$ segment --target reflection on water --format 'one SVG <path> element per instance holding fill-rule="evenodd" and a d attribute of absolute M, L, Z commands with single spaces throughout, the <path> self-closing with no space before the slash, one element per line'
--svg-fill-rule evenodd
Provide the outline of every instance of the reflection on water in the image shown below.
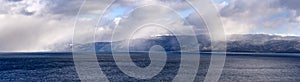
<path fill-rule="evenodd" d="M 0 82 L 7 81 L 79 81 L 74 65 L 71 54 L 54 54 L 52 53 L 44 54 L 38 53 L 40 54 L 30 54 L 32 55 L 24 54 L 17 54 L 11 55 L 5 54 L 1 54 L 0 59 Z M 284 81 L 282 82 L 300 81 L 300 57 L 292 56 L 272 56 L 268 55 L 264 56 L 254 55 L 249 56 L 246 54 L 234 55 L 229 55 L 227 56 L 225 65 L 220 81 L 233 82 L 256 81 Z M 99 55 L 98 57 L 99 63 L 102 69 L 107 76 L 110 81 L 170 81 L 176 74 L 180 60 L 179 61 L 180 55 L 168 55 L 168 59 L 166 65 L 160 74 L 151 79 L 142 80 L 127 76 L 119 70 L 114 61 L 111 55 Z M 209 55 L 201 55 L 200 67 L 195 81 L 203 81 L 205 75 L 209 65 L 210 57 Z M 133 55 L 134 61 L 136 65 L 143 67 L 148 65 L 150 61 L 148 55 Z"/>

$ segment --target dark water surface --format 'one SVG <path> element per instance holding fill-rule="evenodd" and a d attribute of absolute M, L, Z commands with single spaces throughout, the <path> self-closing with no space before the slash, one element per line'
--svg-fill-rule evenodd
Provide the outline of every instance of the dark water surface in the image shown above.
<path fill-rule="evenodd" d="M 30 54 L 0 54 L 0 82 L 11 81 L 80 81 L 78 77 L 76 72 L 71 54 L 61 53 L 49 53 L 45 54 L 39 53 Z M 266 82 L 270 81 L 271 82 L 277 81 L 282 82 L 300 82 L 300 56 L 295 56 L 263 55 L 264 56 L 254 54 L 250 55 L 244 54 L 230 54 L 232 55 L 227 55 L 225 65 L 221 77 L 219 81 L 222 82 L 258 82 L 256 81 Z M 106 74 L 108 79 L 113 82 L 128 81 L 171 81 L 177 73 L 179 67 L 180 59 L 179 61 L 180 56 L 176 55 L 170 56 L 168 54 L 168 59 L 166 65 L 161 73 L 151 79 L 142 80 L 127 76 L 123 72 L 119 70 L 114 61 L 111 55 L 99 55 L 98 59 L 103 72 Z M 209 65 L 210 57 L 209 55 L 201 55 L 200 67 L 196 78 L 196 82 L 204 81 L 203 80 Z M 144 67 L 148 65 L 150 61 L 149 62 L 148 56 L 138 55 L 133 55 L 132 57 L 134 62 L 139 66 Z"/>

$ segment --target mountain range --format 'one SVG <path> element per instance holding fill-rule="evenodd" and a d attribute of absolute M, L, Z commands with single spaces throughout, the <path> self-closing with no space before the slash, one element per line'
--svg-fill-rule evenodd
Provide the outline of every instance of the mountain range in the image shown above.
<path fill-rule="evenodd" d="M 112 42 L 98 42 L 90 44 L 91 45 L 95 45 L 95 50 L 100 53 L 103 52 L 111 52 L 113 48 L 114 49 L 121 52 L 125 51 L 136 52 L 146 51 L 150 51 L 151 48 L 156 45 L 159 45 L 164 48 L 165 51 L 174 52 L 178 52 L 183 50 L 188 51 L 192 51 L 194 50 L 189 50 L 189 48 L 196 45 L 199 47 L 199 51 L 206 52 L 212 51 L 211 50 L 211 41 L 209 36 L 207 35 L 197 35 L 197 41 L 199 41 L 195 44 L 190 43 L 192 44 L 181 45 L 181 48 L 178 39 L 179 37 L 185 43 L 189 43 L 189 41 L 191 41 L 194 36 L 183 35 L 179 36 L 174 36 L 168 35 L 166 36 L 156 36 L 149 38 L 139 38 L 135 39 L 118 41 Z M 227 44 L 227 52 L 247 52 L 266 53 L 295 53 L 300 52 L 300 37 L 298 36 L 282 36 L 278 35 L 260 34 L 232 34 L 234 35 L 227 36 L 227 41 L 219 41 L 222 42 L 226 42 Z M 88 44 L 79 46 L 79 48 L 85 49 L 84 48 L 88 46 L 86 45 Z M 125 46 L 123 45 L 128 44 L 129 46 Z M 129 50 L 126 50 L 126 47 L 128 47 Z M 112 44 L 114 45 L 112 48 Z"/>

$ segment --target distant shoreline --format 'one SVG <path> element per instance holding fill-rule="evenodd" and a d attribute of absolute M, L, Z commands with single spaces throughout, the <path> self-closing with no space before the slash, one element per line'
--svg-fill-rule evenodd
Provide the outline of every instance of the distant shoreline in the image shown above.
<path fill-rule="evenodd" d="M 43 56 L 49 57 L 54 56 L 52 57 L 59 56 L 72 56 L 73 53 L 71 52 L 0 52 L 0 57 L 13 56 L 20 57 L 18 56 L 22 57 L 25 56 L 23 57 L 27 57 L 34 56 L 32 57 L 38 56 L 36 57 Z M 300 57 L 300 53 L 260 53 L 244 52 L 226 52 L 226 56 L 252 56 L 269 57 Z M 219 52 L 202 52 L 199 54 L 204 55 L 211 55 L 211 53 L 219 54 L 217 53 Z M 102 53 L 97 53 L 97 55 L 106 54 L 106 55 L 110 55 L 113 53 L 109 52 L 100 52 Z M 130 54 L 145 54 L 148 52 L 130 52 Z M 169 54 L 175 55 L 179 55 L 180 53 L 180 52 L 166 52 Z M 128 53 L 129 52 L 116 52 L 120 54 Z M 182 54 L 197 54 L 195 53 L 181 53 Z"/>
<path fill-rule="evenodd" d="M 300 54 L 300 52 L 226 52 L 226 54 Z M 74 52 L 0 52 L 0 54 L 71 54 Z M 137 52 L 114 52 L 117 53 L 134 53 L 132 54 L 137 53 L 146 53 L 149 51 L 141 51 Z M 216 53 L 222 53 L 220 52 L 211 52 L 203 51 L 199 53 L 201 54 Z M 98 54 L 112 54 L 112 52 L 95 52 Z M 165 53 L 179 53 L 181 52 L 173 51 L 168 51 Z M 188 53 L 192 54 L 196 54 L 197 53 L 183 52 L 182 53 L 188 54 Z M 93 53 L 91 52 L 85 52 L 88 53 Z"/>

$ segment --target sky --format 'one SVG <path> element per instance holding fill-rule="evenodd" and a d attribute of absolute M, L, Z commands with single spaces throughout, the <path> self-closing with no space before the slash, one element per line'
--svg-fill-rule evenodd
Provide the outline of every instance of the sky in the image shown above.
<path fill-rule="evenodd" d="M 70 46 L 72 42 L 74 26 L 77 14 L 84 0 L 0 0 L 0 52 L 28 52 L 51 51 L 62 51 Z M 225 32 L 227 35 L 234 34 L 266 34 L 289 35 L 300 35 L 300 0 L 213 0 L 212 2 L 214 3 L 222 21 Z M 111 38 L 111 34 L 114 29 L 121 21 L 125 21 L 132 17 L 137 19 L 150 20 L 150 18 L 140 18 L 136 16 L 127 16 L 136 8 L 148 4 L 160 4 L 168 7 L 178 12 L 185 21 L 173 21 L 174 26 L 184 34 L 184 29 L 179 29 L 183 27 L 189 28 L 203 26 L 203 24 L 192 8 L 183 0 L 117 0 L 106 12 L 100 24 L 96 35 L 102 37 L 99 41 L 109 41 Z M 97 12 L 98 7 L 100 5 L 91 4 L 91 7 L 81 12 Z M 160 15 L 167 15 L 171 12 L 163 12 L 167 10 L 159 9 L 160 10 L 155 12 Z M 89 18 L 97 17 L 99 16 L 87 15 L 82 15 L 78 17 Z M 151 15 L 154 11 L 147 11 L 141 14 L 147 14 Z M 148 34 L 139 34 L 141 38 Z M 187 21 L 190 25 L 185 25 Z M 147 33 L 152 34 L 152 31 Z M 96 2 L 98 0 L 91 0 Z M 139 33 L 145 33 L 144 31 Z"/>

